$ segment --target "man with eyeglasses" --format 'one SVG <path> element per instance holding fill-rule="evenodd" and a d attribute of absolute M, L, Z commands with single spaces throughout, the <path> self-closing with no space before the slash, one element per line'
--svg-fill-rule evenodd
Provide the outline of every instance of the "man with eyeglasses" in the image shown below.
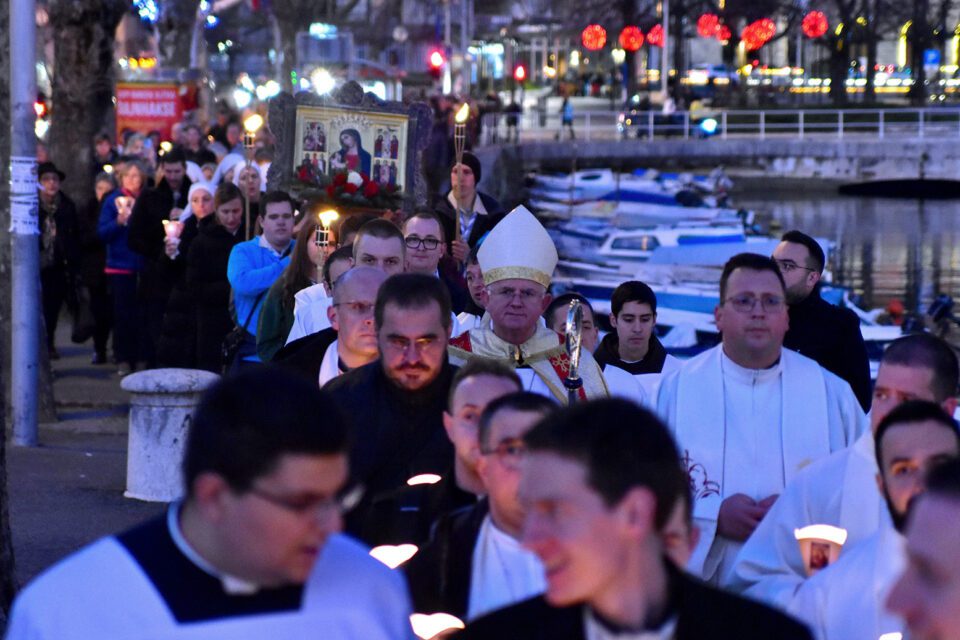
<path fill-rule="evenodd" d="M 692 483 L 695 522 L 701 528 L 701 538 L 687 569 L 713 583 L 722 582 L 731 571 L 736 554 L 769 510 L 784 487 L 807 465 L 851 444 L 864 428 L 864 415 L 848 384 L 810 359 L 782 347 L 788 324 L 784 281 L 775 261 L 763 255 L 744 253 L 732 257 L 723 268 L 720 281 L 720 301 L 715 310 L 715 321 L 721 333 L 721 344 L 685 362 L 681 369 L 663 378 L 656 405 L 677 439 Z"/>
<path fill-rule="evenodd" d="M 167 513 L 126 532 L 97 541 L 48 570 L 23 591 L 16 602 L 6 637 L 18 640 L 86 640 L 90 638 L 169 638 L 190 637 L 244 639 L 305 637 L 323 628 L 325 638 L 408 639 L 410 604 L 402 578 L 368 556 L 366 548 L 339 533 L 347 473 L 348 426 L 330 397 L 312 384 L 281 372 L 254 369 L 218 383 L 206 392 L 192 420 L 183 458 L 184 499 L 170 504 Z M 316 418 L 306 429 L 303 416 Z"/>
<path fill-rule="evenodd" d="M 438 520 L 430 541 L 405 567 L 416 611 L 425 612 L 441 611 L 469 621 L 489 612 L 542 593 L 545 587 L 543 566 L 537 556 L 521 546 L 520 539 L 525 511 L 519 500 L 520 464 L 526 450 L 523 438 L 533 426 L 556 409 L 556 405 L 543 396 L 527 392 L 515 392 L 492 400 L 480 417 L 477 435 L 480 453 L 477 470 L 487 497 L 474 505 L 446 515 Z"/>
<path fill-rule="evenodd" d="M 501 360 L 514 366 L 524 385 L 524 389 L 550 397 L 565 405 L 569 395 L 564 383 L 570 373 L 570 361 L 565 348 L 563 336 L 545 326 L 539 319 L 552 300 L 547 291 L 558 257 L 553 241 L 538 220 L 522 205 L 507 215 L 489 234 L 477 252 L 488 294 L 486 309 L 491 319 L 491 326 L 472 329 L 451 340 L 450 353 L 453 363 L 461 364 L 473 356 Z M 580 351 L 579 373 L 582 383 L 577 395 L 582 399 L 606 397 L 610 394 L 602 372 L 587 348 Z M 633 389 L 638 402 L 644 395 L 637 383 Z"/>
<path fill-rule="evenodd" d="M 416 212 L 407 219 L 403 226 L 404 242 L 406 249 L 406 272 L 433 276 L 439 278 L 447 287 L 451 295 L 452 309 L 455 314 L 462 312 L 466 306 L 469 295 L 458 273 L 455 265 L 444 259 L 446 252 L 444 229 L 438 216 L 430 212 Z"/>
<path fill-rule="evenodd" d="M 449 294 L 437 278 L 416 274 L 397 274 L 385 280 L 378 290 L 373 315 L 380 358 L 335 378 L 323 388 L 331 393 L 351 422 L 354 447 L 351 452 L 351 482 L 366 488 L 362 503 L 347 517 L 347 529 L 371 544 L 415 542 L 404 536 L 417 529 L 416 504 L 408 511 L 395 500 L 396 492 L 405 488 L 409 479 L 422 474 L 442 474 L 448 472 L 454 451 L 444 429 L 442 418 L 452 380 L 457 368 L 448 363 L 446 346 L 450 336 L 451 322 Z"/>
<path fill-rule="evenodd" d="M 786 298 L 789 310 L 789 329 L 784 338 L 784 347 L 798 352 L 818 362 L 821 366 L 847 381 L 865 412 L 869 409 L 871 392 L 870 367 L 858 317 L 851 311 L 829 303 L 820 296 L 821 278 L 825 263 L 825 255 L 819 243 L 813 237 L 793 229 L 783 235 L 772 256 L 783 276 L 786 288 Z"/>

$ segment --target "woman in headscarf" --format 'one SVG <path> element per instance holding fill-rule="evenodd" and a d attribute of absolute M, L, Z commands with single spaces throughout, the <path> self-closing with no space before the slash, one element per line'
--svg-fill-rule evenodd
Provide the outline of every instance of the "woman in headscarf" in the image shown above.
<path fill-rule="evenodd" d="M 343 170 L 360 172 L 369 176 L 371 168 L 371 154 L 363 149 L 361 137 L 358 130 L 350 128 L 341 131 L 339 137 L 341 148 L 330 156 L 331 168 L 335 170 Z"/>

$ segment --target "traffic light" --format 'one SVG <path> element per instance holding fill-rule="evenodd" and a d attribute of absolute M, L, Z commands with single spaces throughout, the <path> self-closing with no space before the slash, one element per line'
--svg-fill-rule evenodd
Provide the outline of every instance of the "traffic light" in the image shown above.
<path fill-rule="evenodd" d="M 437 80 L 441 77 L 443 68 L 446 63 L 446 59 L 444 53 L 438 49 L 433 49 L 428 56 L 429 70 L 431 77 Z"/>
<path fill-rule="evenodd" d="M 526 67 L 522 64 L 518 64 L 514 70 L 514 79 L 519 83 L 524 82 L 527 76 Z"/>

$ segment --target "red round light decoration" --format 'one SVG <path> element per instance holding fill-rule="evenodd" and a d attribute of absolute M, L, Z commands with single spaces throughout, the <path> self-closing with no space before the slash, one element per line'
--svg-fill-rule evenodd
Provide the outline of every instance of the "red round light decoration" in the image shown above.
<path fill-rule="evenodd" d="M 804 34 L 809 38 L 813 39 L 818 38 L 824 35 L 828 29 L 828 22 L 824 13 L 819 11 L 810 11 L 804 18 L 802 22 L 802 29 Z"/>
<path fill-rule="evenodd" d="M 651 46 L 662 47 L 664 46 L 664 34 L 662 25 L 656 23 L 650 30 L 647 35 L 647 41 Z"/>
<path fill-rule="evenodd" d="M 752 23 L 746 26 L 741 33 L 741 40 L 748 51 L 753 51 L 759 49 L 771 39 L 776 34 L 776 26 L 774 22 L 768 18 L 763 18 Z"/>
<path fill-rule="evenodd" d="M 717 39 L 723 42 L 728 41 L 732 37 L 732 33 L 730 29 L 727 25 L 721 24 L 718 28 L 716 35 Z"/>
<path fill-rule="evenodd" d="M 603 27 L 597 24 L 593 24 L 586 27 L 581 34 L 582 43 L 585 48 L 589 50 L 594 51 L 602 49 L 606 43 L 607 37 L 607 32 Z"/>
<path fill-rule="evenodd" d="M 644 42 L 644 36 L 642 32 L 638 27 L 632 25 L 624 27 L 619 36 L 620 47 L 627 51 L 638 51 Z"/>
<path fill-rule="evenodd" d="M 700 36 L 706 38 L 710 38 L 716 35 L 720 25 L 718 16 L 710 13 L 705 13 L 698 18 L 697 25 L 697 31 Z"/>

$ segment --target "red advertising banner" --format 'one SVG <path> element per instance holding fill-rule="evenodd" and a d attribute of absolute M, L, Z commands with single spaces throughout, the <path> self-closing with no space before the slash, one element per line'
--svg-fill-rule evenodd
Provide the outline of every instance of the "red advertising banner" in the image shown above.
<path fill-rule="evenodd" d="M 178 85 L 174 83 L 116 83 L 116 131 L 118 141 L 122 130 L 129 129 L 145 134 L 153 130 L 159 131 L 163 139 L 170 139 L 171 126 L 182 120 L 183 112 Z"/>

